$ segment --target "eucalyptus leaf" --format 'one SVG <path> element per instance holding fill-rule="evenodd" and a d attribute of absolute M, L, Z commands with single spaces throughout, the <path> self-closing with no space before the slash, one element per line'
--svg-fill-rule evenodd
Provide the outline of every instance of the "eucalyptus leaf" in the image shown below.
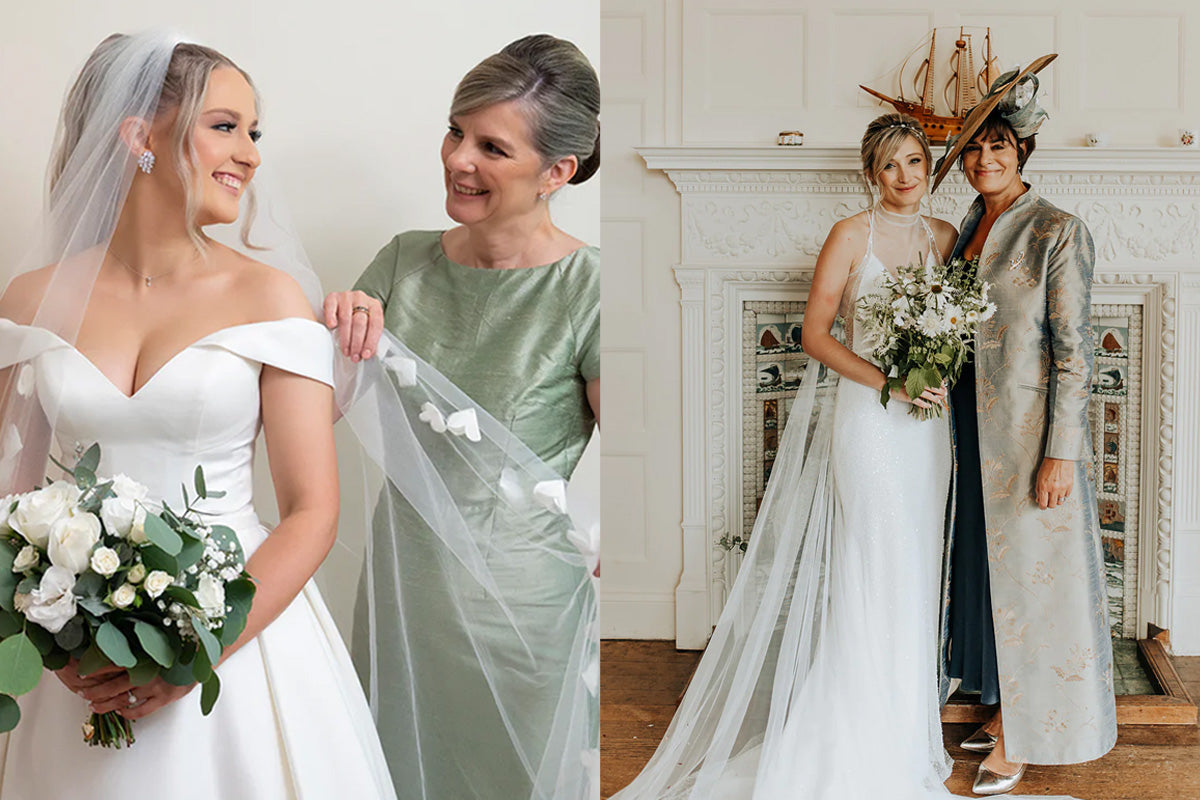
<path fill-rule="evenodd" d="M 54 640 L 57 646 L 68 651 L 73 650 L 83 644 L 86 638 L 85 633 L 85 624 L 82 618 L 77 616 L 68 621 L 58 633 L 54 634 Z"/>
<path fill-rule="evenodd" d="M 94 473 L 99 465 L 101 455 L 99 443 L 93 443 L 79 458 L 76 464 L 76 470 L 82 468 Z"/>
<path fill-rule="evenodd" d="M 152 660 L 148 659 L 139 659 L 138 663 L 127 671 L 131 685 L 135 686 L 142 686 L 147 684 L 160 674 L 159 665 Z"/>
<path fill-rule="evenodd" d="M 156 570 L 164 571 L 171 575 L 177 575 L 179 571 L 177 561 L 173 556 L 168 554 L 158 547 L 153 545 L 146 545 L 141 548 L 142 561 L 148 572 Z"/>
<path fill-rule="evenodd" d="M 176 686 L 188 686 L 194 682 L 193 669 L 193 664 L 191 660 L 179 660 L 172 667 L 161 671 L 161 675 L 164 681 Z"/>
<path fill-rule="evenodd" d="M 66 666 L 70 659 L 70 651 L 60 649 L 56 649 L 44 655 L 43 653 L 42 660 L 43 669 L 51 671 L 56 671 Z"/>
<path fill-rule="evenodd" d="M 94 472 L 90 469 L 77 465 L 74 471 L 76 483 L 79 489 L 88 490 L 95 486 L 97 478 Z"/>
<path fill-rule="evenodd" d="M 97 645 L 93 643 L 78 660 L 77 671 L 80 676 L 87 676 L 107 666 L 110 666 L 112 662 L 107 658 Z"/>
<path fill-rule="evenodd" d="M 93 615 L 97 617 L 102 617 L 114 610 L 99 597 L 90 596 L 86 597 L 76 598 L 77 605 Z"/>
<path fill-rule="evenodd" d="M 126 635 L 111 622 L 104 622 L 96 632 L 95 637 L 96 644 L 111 662 L 120 667 L 129 668 L 134 666 L 137 662 L 137 658 L 133 653 Z"/>
<path fill-rule="evenodd" d="M 176 558 L 179 570 L 183 571 L 199 561 L 203 554 L 204 550 L 204 546 L 202 542 L 197 539 L 189 538 L 185 536 L 183 540 L 183 545 L 177 557 Z"/>
<path fill-rule="evenodd" d="M 32 641 L 25 634 L 18 634 L 0 641 L 0 694 L 11 695 L 22 695 L 32 690 L 38 684 L 43 667 L 41 655 Z"/>
<path fill-rule="evenodd" d="M 197 615 L 191 614 L 193 626 L 203 650 L 207 656 L 209 663 L 214 664 L 219 661 L 222 650 L 221 644 L 215 635 L 205 627 Z"/>
<path fill-rule="evenodd" d="M 138 619 L 133 626 L 139 643 L 145 652 L 156 662 L 163 667 L 170 668 L 174 662 L 175 654 L 170 639 L 162 629 Z"/>
<path fill-rule="evenodd" d="M 217 675 L 214 671 L 209 678 L 202 684 L 201 699 L 201 706 L 202 714 L 206 716 L 210 713 L 218 698 L 220 690 L 220 682 Z"/>
<path fill-rule="evenodd" d="M 9 695 L 0 695 L 0 733 L 6 733 L 15 729 L 20 720 L 20 708 L 16 701 Z"/>
<path fill-rule="evenodd" d="M 201 607 L 199 602 L 191 591 L 185 587 L 172 585 L 165 590 L 164 594 L 168 597 L 193 608 L 199 609 Z"/>
<path fill-rule="evenodd" d="M 33 575 L 29 575 L 22 578 L 17 585 L 15 591 L 24 594 L 28 594 L 38 587 L 40 583 L 40 579 Z"/>
<path fill-rule="evenodd" d="M 24 620 L 14 611 L 8 610 L 0 611 L 0 639 L 4 639 L 21 631 L 24 627 Z"/>
<path fill-rule="evenodd" d="M 13 601 L 13 596 L 21 579 L 20 575 L 12 571 L 13 564 L 15 559 L 15 554 L 6 544 L 0 547 L 0 608 L 6 611 L 14 610 Z"/>
<path fill-rule="evenodd" d="M 146 513 L 144 527 L 146 536 L 149 541 L 169 555 L 174 556 L 179 553 L 183 543 L 179 535 L 157 515 L 152 513 Z"/>
<path fill-rule="evenodd" d="M 197 650 L 195 657 L 191 663 L 192 671 L 192 677 L 194 682 L 202 683 L 208 679 L 213 673 L 212 665 L 203 647 Z"/>
<path fill-rule="evenodd" d="M 73 590 L 74 594 L 78 597 L 98 597 L 105 593 L 104 591 L 106 582 L 104 577 L 96 573 L 89 570 L 77 578 Z"/>
<path fill-rule="evenodd" d="M 35 624 L 31 624 L 26 627 L 25 634 L 33 643 L 40 653 L 44 656 L 52 652 L 55 648 L 53 635 L 39 625 Z"/>
<path fill-rule="evenodd" d="M 207 490 L 202 466 L 198 464 L 195 469 L 194 476 L 194 484 L 196 492 L 200 499 L 207 499 Z"/>

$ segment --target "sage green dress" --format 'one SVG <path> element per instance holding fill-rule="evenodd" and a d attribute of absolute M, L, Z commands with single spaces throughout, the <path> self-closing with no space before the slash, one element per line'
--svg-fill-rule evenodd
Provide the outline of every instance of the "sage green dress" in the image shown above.
<path fill-rule="evenodd" d="M 592 589 L 580 572 L 531 543 L 529 531 L 517 529 L 521 517 L 506 512 L 485 496 L 470 505 L 489 533 L 483 547 L 488 568 L 523 632 L 519 638 L 494 598 L 471 585 L 460 566 L 404 501 L 393 493 L 376 507 L 369 587 L 363 586 L 356 611 L 353 653 L 364 685 L 377 702 L 377 725 L 399 797 L 516 800 L 530 797 L 535 774 L 555 769 L 538 761 L 548 739 L 568 662 L 588 621 L 579 594 Z M 355 286 L 383 302 L 387 329 L 511 431 L 564 479 L 570 476 L 596 424 L 585 394 L 586 382 L 599 377 L 599 251 L 587 246 L 552 264 L 527 269 L 495 270 L 466 267 L 446 258 L 438 231 L 411 231 L 396 236 L 377 256 Z M 501 711 L 479 664 L 480 641 L 498 672 L 529 672 L 526 659 L 534 653 L 538 676 L 519 676 L 503 690 L 508 711 Z M 390 527 L 402 536 L 381 535 Z"/>

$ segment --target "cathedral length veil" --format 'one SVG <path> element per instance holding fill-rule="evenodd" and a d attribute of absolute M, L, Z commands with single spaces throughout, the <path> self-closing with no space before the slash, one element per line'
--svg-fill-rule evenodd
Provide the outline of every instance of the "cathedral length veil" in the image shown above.
<path fill-rule="evenodd" d="M 729 783 L 740 778 L 749 787 L 760 765 L 789 755 L 778 751 L 780 734 L 826 632 L 825 623 L 829 597 L 829 575 L 834 509 L 830 464 L 833 406 L 838 376 L 810 358 L 793 402 L 775 462 L 740 570 L 715 631 L 663 741 L 642 773 L 613 800 L 707 800 L 727 794 L 749 798 L 749 788 L 739 792 Z"/>
<path fill-rule="evenodd" d="M 449 607 L 437 624 L 456 629 L 462 658 L 477 661 L 533 788 L 529 800 L 592 798 L 598 791 L 598 638 L 593 571 L 597 548 L 591 538 L 576 531 L 565 508 L 565 482 L 502 425 L 387 332 L 375 358 L 356 364 L 336 355 L 336 398 L 361 450 L 368 508 L 404 501 L 434 533 L 439 557 L 427 565 L 431 574 L 440 575 Z M 87 87 L 90 119 L 66 164 L 58 165 L 36 242 L 28 256 L 5 273 L 5 286 L 25 272 L 57 264 L 39 306 L 20 311 L 22 326 L 0 319 L 0 493 L 25 491 L 58 474 L 48 457 L 72 462 L 76 454 L 59 452 L 53 441 L 56 409 L 44 407 L 23 377 L 51 334 L 74 345 L 87 303 L 136 169 L 135 157 L 117 135 L 124 119 L 152 119 L 177 36 L 158 31 L 126 37 L 106 50 L 104 78 Z M 489 570 L 487 544 L 498 517 L 520 534 L 522 547 L 561 561 L 577 578 L 570 608 L 563 608 L 554 634 L 569 645 L 569 657 L 550 659 L 532 645 L 518 597 L 504 591 Z M 207 231 L 213 238 L 295 277 L 316 311 L 324 293 L 277 199 L 265 192 L 265 169 L 254 180 L 257 198 L 243 202 L 244 236 L 235 226 Z M 499 654 L 487 640 L 474 637 L 466 606 L 484 596 L 518 647 Z M 410 675 L 373 672 L 367 695 L 373 709 L 386 696 L 421 697 L 424 687 Z M 383 589 L 397 594 L 400 619 L 377 619 L 369 608 L 372 640 L 382 627 L 430 624 L 404 615 L 404 586 L 385 583 Z M 530 726 L 525 719 L 531 693 L 554 709 L 551 725 Z M 402 558 L 405 529 L 377 530 L 377 535 L 401 543 Z M 368 567 L 366 597 L 374 596 L 372 582 L 391 579 Z M 427 797 L 422 786 L 405 786 L 406 796 Z M 375 525 L 388 524 L 390 515 L 377 513 Z"/>

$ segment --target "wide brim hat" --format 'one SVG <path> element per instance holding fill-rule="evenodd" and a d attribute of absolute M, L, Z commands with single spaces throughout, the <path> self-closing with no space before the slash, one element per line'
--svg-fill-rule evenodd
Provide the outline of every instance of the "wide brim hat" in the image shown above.
<path fill-rule="evenodd" d="M 966 146 L 988 117 L 1013 89 L 1021 83 L 1027 76 L 1038 73 L 1058 57 L 1056 53 L 1050 53 L 1036 59 L 1010 79 L 1005 75 L 1002 83 L 1000 79 L 991 87 L 986 97 L 969 112 L 963 123 L 961 133 L 949 143 L 946 153 L 939 161 L 936 168 L 931 193 L 935 191 L 946 176 Z"/>

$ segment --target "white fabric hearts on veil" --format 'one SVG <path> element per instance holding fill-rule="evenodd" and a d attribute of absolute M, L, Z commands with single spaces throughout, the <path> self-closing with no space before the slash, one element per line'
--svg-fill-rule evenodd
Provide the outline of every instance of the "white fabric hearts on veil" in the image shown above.
<path fill-rule="evenodd" d="M 475 409 L 470 408 L 454 412 L 447 417 L 435 406 L 430 401 L 423 404 L 419 419 L 429 424 L 432 430 L 437 433 L 449 432 L 457 436 L 465 436 L 469 441 L 476 442 L 481 441 L 481 433 Z"/>

